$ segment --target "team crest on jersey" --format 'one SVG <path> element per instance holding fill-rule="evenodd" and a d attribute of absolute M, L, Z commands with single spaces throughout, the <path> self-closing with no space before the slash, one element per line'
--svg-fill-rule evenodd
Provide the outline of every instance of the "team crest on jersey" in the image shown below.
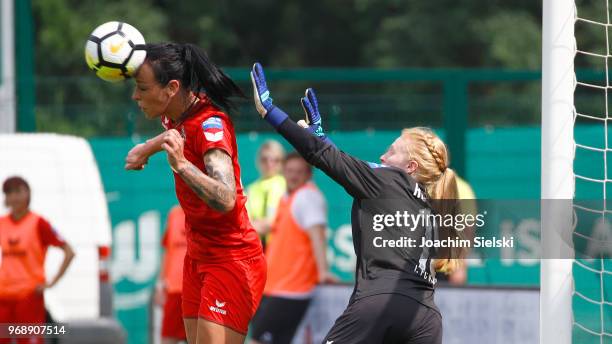
<path fill-rule="evenodd" d="M 162 126 L 167 130 L 169 129 L 170 125 L 170 120 L 166 117 L 164 116 L 162 120 Z"/>
<path fill-rule="evenodd" d="M 206 140 L 213 142 L 217 142 L 223 139 L 223 131 L 224 130 L 221 118 L 217 117 L 211 117 L 202 123 L 202 127 Z"/>

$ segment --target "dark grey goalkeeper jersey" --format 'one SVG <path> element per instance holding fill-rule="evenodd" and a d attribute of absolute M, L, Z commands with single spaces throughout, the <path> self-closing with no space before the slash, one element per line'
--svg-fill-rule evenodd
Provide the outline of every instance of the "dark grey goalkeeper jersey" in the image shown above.
<path fill-rule="evenodd" d="M 433 239 L 436 231 L 424 221 L 412 221 L 420 214 L 426 215 L 432 212 L 431 207 L 423 187 L 416 182 L 411 176 L 399 169 L 363 161 L 346 154 L 300 127 L 290 119 L 286 119 L 276 130 L 287 139 L 308 162 L 321 170 L 339 184 L 354 198 L 351 212 L 353 243 L 357 258 L 356 275 L 356 283 L 351 302 L 364 297 L 379 294 L 401 294 L 410 297 L 427 306 L 437 310 L 433 298 L 435 281 L 435 274 L 431 262 L 434 252 L 429 249 L 420 247 L 422 238 Z"/>

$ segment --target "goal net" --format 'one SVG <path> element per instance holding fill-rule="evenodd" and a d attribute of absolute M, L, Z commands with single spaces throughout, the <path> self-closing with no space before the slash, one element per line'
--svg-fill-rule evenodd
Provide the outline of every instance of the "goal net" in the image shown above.
<path fill-rule="evenodd" d="M 612 150 L 608 140 L 609 102 L 611 83 L 609 65 L 611 28 L 609 0 L 589 1 L 575 0 L 575 56 L 574 60 L 576 75 L 574 100 L 575 111 L 574 132 L 575 151 L 574 168 L 575 184 L 574 207 L 576 216 L 574 234 L 574 241 L 578 252 L 573 263 L 574 286 L 572 295 L 573 323 L 573 341 L 577 343 L 612 343 L 612 260 L 608 259 L 612 248 L 612 239 L 610 221 L 612 206 L 608 206 L 607 197 L 608 189 L 612 190 L 612 178 L 608 171 L 608 155 Z"/>
<path fill-rule="evenodd" d="M 611 206 L 607 204 L 607 191 L 612 189 L 612 177 L 608 173 L 608 153 L 612 151 L 608 139 L 609 104 L 611 84 L 611 76 L 609 70 L 611 29 L 609 0 L 582 1 L 578 0 L 545 0 L 543 9 L 542 168 L 542 233 L 543 255 L 541 275 L 541 343 L 612 343 L 612 259 L 612 227 L 610 221 Z M 551 199 L 572 200 L 569 211 L 554 209 L 546 213 L 544 203 Z M 554 249 L 567 244 L 568 251 L 557 254 Z M 550 220 L 550 216 L 557 217 L 558 221 Z"/>

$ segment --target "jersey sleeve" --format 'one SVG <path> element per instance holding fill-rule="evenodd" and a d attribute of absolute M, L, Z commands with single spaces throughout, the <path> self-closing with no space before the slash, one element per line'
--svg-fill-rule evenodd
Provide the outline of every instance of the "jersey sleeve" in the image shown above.
<path fill-rule="evenodd" d="M 316 190 L 306 189 L 302 189 L 296 194 L 292 204 L 291 211 L 294 218 L 300 227 L 306 230 L 316 225 L 327 225 L 327 208 L 325 200 L 322 194 Z"/>
<path fill-rule="evenodd" d="M 234 139 L 234 135 L 233 128 L 230 124 L 225 116 L 213 116 L 206 119 L 201 122 L 196 135 L 196 141 L 198 153 L 202 156 L 208 151 L 212 149 L 220 149 L 226 152 L 231 157 L 234 153 L 233 145 Z"/>
<path fill-rule="evenodd" d="M 314 166 L 321 170 L 339 184 L 352 196 L 358 199 L 376 198 L 385 182 L 376 171 L 379 166 L 356 158 L 339 150 L 335 146 L 320 139 L 295 123 L 291 119 L 287 118 L 277 127 L 277 131 L 297 150 L 304 159 Z"/>
<path fill-rule="evenodd" d="M 41 240 L 43 246 L 55 246 L 60 247 L 66 244 L 66 242 L 60 234 L 54 229 L 52 227 L 49 222 L 42 218 L 40 218 L 38 224 L 38 229 Z"/>

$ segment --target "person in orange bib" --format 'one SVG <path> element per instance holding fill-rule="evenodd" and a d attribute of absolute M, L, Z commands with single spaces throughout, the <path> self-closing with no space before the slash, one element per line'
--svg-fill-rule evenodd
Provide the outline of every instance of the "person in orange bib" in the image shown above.
<path fill-rule="evenodd" d="M 74 257 L 74 252 L 70 246 L 51 226 L 47 220 L 29 209 L 31 192 L 28 184 L 22 177 L 10 177 L 3 184 L 3 192 L 5 196 L 5 204 L 10 210 L 10 214 L 0 217 L 0 247 L 2 254 L 0 264 L 0 323 L 27 324 L 43 324 L 46 318 L 43 290 L 53 287 L 63 275 Z M 61 248 L 64 253 L 64 259 L 57 274 L 49 283 L 46 279 L 44 265 L 47 250 L 49 246 L 55 246 Z M 43 343 L 44 338 L 18 338 L 16 343 Z M 0 343 L 11 343 L 11 338 L 0 338 Z"/>
<path fill-rule="evenodd" d="M 168 215 L 166 231 L 162 241 L 162 245 L 165 250 L 165 254 L 162 260 L 162 268 L 160 272 L 160 280 L 158 283 L 155 294 L 155 300 L 158 305 L 163 306 L 163 317 L 161 330 L 162 344 L 174 344 L 182 341 L 186 341 L 186 334 L 183 322 L 181 302 L 182 302 L 183 264 L 185 258 L 187 247 L 187 243 L 185 231 L 185 214 L 181 207 L 177 205 L 171 209 Z"/>
<path fill-rule="evenodd" d="M 336 278 L 329 273 L 325 254 L 326 250 L 325 232 L 327 224 L 327 210 L 325 198 L 312 181 L 312 167 L 298 154 L 294 152 L 286 156 L 283 168 L 283 173 L 286 180 L 287 192 L 280 200 L 274 222 L 271 229 L 274 238 L 266 248 L 266 256 L 268 264 L 267 280 L 262 301 L 253 321 L 251 343 L 274 344 L 290 343 L 301 320 L 305 314 L 317 283 L 336 282 Z"/>

